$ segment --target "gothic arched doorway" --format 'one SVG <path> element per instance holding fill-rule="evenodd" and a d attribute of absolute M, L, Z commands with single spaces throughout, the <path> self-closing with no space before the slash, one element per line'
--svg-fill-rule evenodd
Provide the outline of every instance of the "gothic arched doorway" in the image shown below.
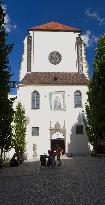
<path fill-rule="evenodd" d="M 57 146 L 61 146 L 60 147 L 62 150 L 62 154 L 65 154 L 65 148 L 66 134 L 65 123 L 64 121 L 64 126 L 61 128 L 60 124 L 57 122 L 54 127 L 54 129 L 51 125 L 51 121 L 50 123 L 50 142 L 51 150 L 56 150 Z"/>

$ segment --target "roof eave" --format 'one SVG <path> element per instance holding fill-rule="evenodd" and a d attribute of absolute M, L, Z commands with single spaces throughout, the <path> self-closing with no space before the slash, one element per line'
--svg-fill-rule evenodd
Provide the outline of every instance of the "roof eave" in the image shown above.
<path fill-rule="evenodd" d="M 31 28 L 27 30 L 30 31 L 35 31 L 48 32 L 69 32 L 80 33 L 82 31 L 80 30 L 68 30 L 64 29 L 66 30 L 62 29 L 37 29 Z"/>
<path fill-rule="evenodd" d="M 79 85 L 79 86 L 83 85 L 82 86 L 86 85 L 87 87 L 88 83 L 88 82 L 84 83 L 18 83 L 18 86 L 22 86 L 33 85 L 39 86 L 40 85 L 44 85 L 42 86 L 47 85 L 60 86 L 65 86 L 63 85 L 67 86 L 71 86 L 69 85 L 73 86 L 71 85 L 75 86 Z"/>

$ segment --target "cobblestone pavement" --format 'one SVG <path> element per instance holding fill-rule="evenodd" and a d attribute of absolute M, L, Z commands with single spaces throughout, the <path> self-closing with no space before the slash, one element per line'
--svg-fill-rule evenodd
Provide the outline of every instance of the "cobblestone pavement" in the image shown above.
<path fill-rule="evenodd" d="M 51 168 L 45 167 L 40 168 L 40 161 L 25 163 L 17 167 L 12 168 L 8 167 L 0 170 L 0 205 L 59 205 L 69 205 L 67 204 L 74 205 L 105 205 L 105 158 L 78 157 L 74 157 L 69 159 L 62 159 L 62 166 L 60 167 L 56 166 L 55 168 Z"/>

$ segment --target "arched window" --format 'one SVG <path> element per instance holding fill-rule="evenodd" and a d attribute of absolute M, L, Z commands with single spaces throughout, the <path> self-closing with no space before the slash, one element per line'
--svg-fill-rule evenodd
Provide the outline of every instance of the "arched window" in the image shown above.
<path fill-rule="evenodd" d="M 40 107 L 40 96 L 38 92 L 36 91 L 35 90 L 32 94 L 32 109 L 39 109 Z"/>
<path fill-rule="evenodd" d="M 75 107 L 81 107 L 82 105 L 82 95 L 80 91 L 76 91 L 74 94 L 74 103 Z"/>

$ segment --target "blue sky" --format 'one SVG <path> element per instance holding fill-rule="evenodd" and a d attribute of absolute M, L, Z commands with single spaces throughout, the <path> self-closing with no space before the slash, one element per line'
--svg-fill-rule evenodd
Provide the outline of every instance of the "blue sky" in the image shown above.
<path fill-rule="evenodd" d="M 89 72 L 91 76 L 93 71 L 93 66 L 94 54 L 96 46 L 97 39 L 105 32 L 105 0 L 87 0 L 89 1 L 81 0 L 26 0 L 4 0 L 3 5 L 7 14 L 5 19 L 6 23 L 6 28 L 8 35 L 8 42 L 14 42 L 14 46 L 12 51 L 9 57 L 10 61 L 11 70 L 14 74 L 12 79 L 18 81 L 19 74 L 19 70 L 23 51 L 23 41 L 27 33 L 27 29 L 31 27 L 52 21 L 55 21 L 67 25 L 81 29 L 81 33 L 85 38 L 86 45 L 87 59 L 89 66 Z"/>

